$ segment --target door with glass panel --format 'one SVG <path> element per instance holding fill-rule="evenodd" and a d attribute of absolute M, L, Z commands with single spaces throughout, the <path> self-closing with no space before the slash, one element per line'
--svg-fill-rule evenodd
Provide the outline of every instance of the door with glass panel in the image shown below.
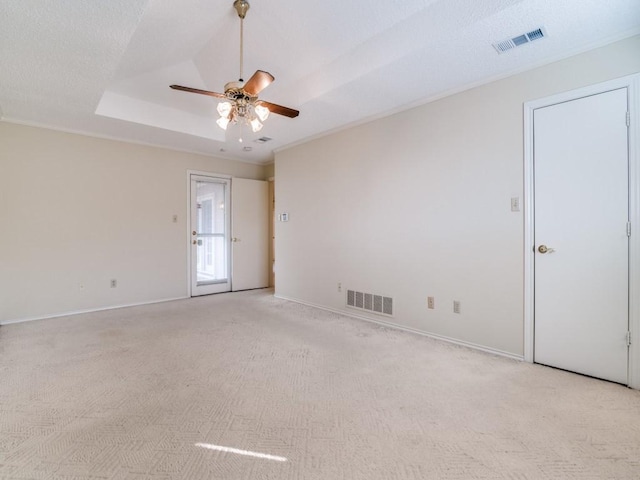
<path fill-rule="evenodd" d="M 231 291 L 230 241 L 229 235 L 230 229 L 230 179 L 195 175 L 190 175 L 190 226 L 191 296 L 203 295 Z"/>

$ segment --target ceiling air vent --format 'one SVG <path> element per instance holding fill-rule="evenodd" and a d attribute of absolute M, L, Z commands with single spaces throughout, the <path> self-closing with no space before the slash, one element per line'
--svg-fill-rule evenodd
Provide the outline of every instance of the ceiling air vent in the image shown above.
<path fill-rule="evenodd" d="M 547 35 L 546 31 L 544 27 L 541 27 L 526 33 L 493 44 L 493 46 L 498 53 L 500 54 L 512 49 L 526 44 L 539 39 L 545 38 Z"/>
<path fill-rule="evenodd" d="M 254 141 L 254 142 L 262 144 L 266 143 L 272 140 L 272 138 L 264 136 L 259 138 L 255 140 Z"/>

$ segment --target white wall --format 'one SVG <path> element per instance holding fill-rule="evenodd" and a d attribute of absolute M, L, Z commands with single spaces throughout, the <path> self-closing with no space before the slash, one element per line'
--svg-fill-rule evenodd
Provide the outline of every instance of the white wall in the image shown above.
<path fill-rule="evenodd" d="M 191 169 L 257 179 L 265 179 L 265 167 L 226 160 L 0 122 L 0 322 L 41 317 L 70 312 L 187 296 L 187 170 Z M 110 288 L 110 279 L 117 279 L 117 288 Z M 171 221 L 174 214 L 178 216 L 178 223 Z"/>
<path fill-rule="evenodd" d="M 640 37 L 633 38 L 460 93 L 398 114 L 276 153 L 276 213 L 289 212 L 290 222 L 276 224 L 276 295 L 346 312 L 344 294 L 337 291 L 338 281 L 346 288 L 394 296 L 396 318 L 369 317 L 519 356 L 523 353 L 523 214 L 510 212 L 510 198 L 523 195 L 523 102 L 640 71 Z M 426 309 L 426 296 L 435 296 L 436 310 Z M 452 313 L 453 299 L 461 301 L 462 314 Z"/>

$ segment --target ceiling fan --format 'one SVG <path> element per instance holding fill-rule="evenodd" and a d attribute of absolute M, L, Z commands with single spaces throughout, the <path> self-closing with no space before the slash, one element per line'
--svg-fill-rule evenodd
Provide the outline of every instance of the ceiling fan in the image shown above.
<path fill-rule="evenodd" d="M 241 121 L 251 126 L 253 132 L 259 131 L 270 112 L 292 118 L 299 116 L 300 111 L 258 99 L 259 93 L 274 81 L 274 77 L 266 71 L 257 70 L 245 84 L 243 77 L 243 21 L 250 6 L 247 0 L 235 0 L 233 5 L 237 12 L 240 19 L 240 76 L 238 82 L 228 82 L 224 88 L 224 93 L 220 93 L 188 87 L 177 85 L 169 85 L 172 89 L 209 96 L 227 100 L 218 104 L 217 110 L 220 116 L 216 123 L 225 131 L 230 123 Z"/>

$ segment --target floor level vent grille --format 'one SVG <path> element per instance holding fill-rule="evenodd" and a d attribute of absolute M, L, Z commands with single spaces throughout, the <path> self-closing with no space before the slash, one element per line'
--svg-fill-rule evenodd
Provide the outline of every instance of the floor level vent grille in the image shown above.
<path fill-rule="evenodd" d="M 347 290 L 346 301 L 346 306 L 349 307 L 382 315 L 393 316 L 393 298 L 388 296 L 366 293 L 353 290 Z"/>

